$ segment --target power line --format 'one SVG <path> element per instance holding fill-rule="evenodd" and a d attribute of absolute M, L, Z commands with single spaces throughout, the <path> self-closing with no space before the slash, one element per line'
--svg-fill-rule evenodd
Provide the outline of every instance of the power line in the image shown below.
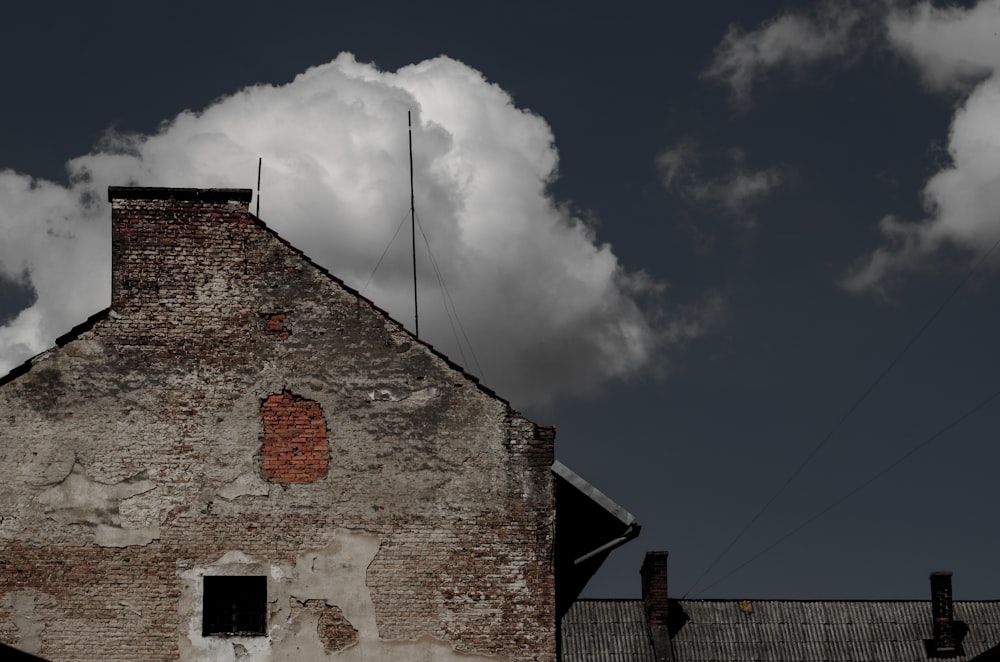
<path fill-rule="evenodd" d="M 425 244 L 431 264 L 441 287 L 443 304 L 453 335 L 464 365 L 468 365 L 462 346 L 455 329 L 455 323 L 457 323 L 465 342 L 468 347 L 480 379 L 485 379 L 485 375 L 462 323 L 453 299 L 448 289 L 442 273 L 431 249 L 429 241 L 418 218 L 416 223 Z M 451 319 L 454 314 L 454 323 Z M 451 310 L 449 313 L 449 302 Z"/>
<path fill-rule="evenodd" d="M 445 282 L 443 274 L 431 248 L 428 238 L 419 219 L 413 211 L 408 211 L 401 220 L 360 291 L 363 296 L 393 244 L 404 226 L 406 220 L 412 217 L 416 228 L 419 232 L 424 242 L 430 262 L 442 293 L 442 304 L 450 326 L 463 366 L 469 366 L 463 347 L 463 340 L 471 355 L 472 362 L 480 379 L 485 379 L 485 375 L 459 315 L 453 298 Z"/>
<path fill-rule="evenodd" d="M 417 278 L 415 228 L 416 220 L 414 190 L 414 179 L 411 112 L 408 110 L 409 162 L 410 184 L 410 205 L 411 227 L 412 267 L 413 280 L 414 312 L 414 331 L 415 337 L 419 339 L 419 322 Z"/>
<path fill-rule="evenodd" d="M 967 272 L 965 276 L 882 371 L 876 378 L 862 393 L 770 498 L 741 529 L 699 576 L 684 595 L 685 597 L 696 588 L 699 584 L 773 504 L 816 456 L 834 435 L 877 387 L 930 326 L 983 264 L 1000 243 L 999 238 Z"/>
<path fill-rule="evenodd" d="M 363 295 L 383 261 L 387 253 L 391 247 L 402 228 L 404 223 L 410 216 L 409 210 L 403 217 L 397 227 L 392 237 L 389 241 L 379 258 L 370 275 L 359 292 Z"/>
<path fill-rule="evenodd" d="M 806 519 L 782 536 L 747 560 L 737 566 L 704 589 L 702 594 L 752 563 L 782 543 L 850 498 L 887 474 L 910 457 L 985 407 L 1000 396 L 1000 389 L 991 394 L 907 451 L 901 456 L 872 476 L 810 517 Z"/>
<path fill-rule="evenodd" d="M 419 229 L 427 250 L 429 261 L 435 273 L 441 292 L 443 308 L 454 338 L 461 360 L 463 366 L 468 365 L 463 348 L 458 336 L 452 316 L 448 309 L 447 300 L 445 297 L 446 289 L 441 272 L 438 267 L 430 247 L 428 239 L 422 228 L 422 225 L 417 218 L 416 225 Z"/>

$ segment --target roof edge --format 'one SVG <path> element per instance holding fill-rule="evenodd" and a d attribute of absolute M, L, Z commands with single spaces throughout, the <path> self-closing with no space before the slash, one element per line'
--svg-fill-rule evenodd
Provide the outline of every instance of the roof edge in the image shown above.
<path fill-rule="evenodd" d="M 910 598 L 846 598 L 840 599 L 832 598 L 678 598 L 677 601 L 682 604 L 697 603 L 724 603 L 731 604 L 748 601 L 754 603 L 788 603 L 861 604 L 886 603 L 901 604 L 921 604 L 932 605 L 932 599 Z M 959 605 L 984 604 L 1000 605 L 1000 599 L 955 599 L 952 604 Z"/>
<path fill-rule="evenodd" d="M 249 204 L 253 195 L 252 189 L 244 188 L 209 188 L 205 189 L 195 188 L 146 187 L 108 186 L 108 197 L 109 201 L 117 199 L 184 200 L 195 200 L 209 202 L 237 202 Z"/>
<path fill-rule="evenodd" d="M 348 293 L 367 305 L 373 310 L 395 325 L 415 342 L 423 346 L 435 356 L 444 361 L 451 369 L 455 370 L 468 380 L 482 393 L 502 403 L 519 416 L 528 420 L 511 405 L 510 401 L 483 383 L 480 378 L 436 348 L 429 342 L 419 337 L 409 329 L 401 321 L 397 320 L 387 311 L 319 263 L 284 237 L 253 212 L 247 211 L 248 216 L 261 228 L 268 233 L 288 249 L 292 251 L 325 276 L 335 282 Z M 540 427 L 552 427 L 542 425 L 529 420 L 534 425 Z"/>
<path fill-rule="evenodd" d="M 526 418 L 511 405 L 510 401 L 482 382 L 479 377 L 418 336 L 377 304 L 313 259 L 302 250 L 283 237 L 258 216 L 247 209 L 248 216 L 261 228 L 308 263 L 382 316 L 447 364 L 450 368 L 458 372 L 481 392 L 505 405 L 514 412 L 537 427 L 552 427 L 539 424 Z M 221 202 L 237 201 L 249 205 L 253 193 L 252 189 L 240 188 L 189 188 L 108 186 L 108 201 L 116 199 L 185 200 L 195 200 Z M 38 357 L 64 344 L 92 326 L 94 322 L 110 313 L 110 308 L 105 308 L 57 339 L 55 347 L 51 347 L 12 368 L 6 375 L 0 375 L 0 386 L 10 382 L 29 371 Z"/>
<path fill-rule="evenodd" d="M 636 517 L 614 501 L 558 460 L 555 460 L 551 468 L 554 473 L 568 482 L 616 518 L 626 525 L 632 525 L 636 523 Z"/>
<path fill-rule="evenodd" d="M 38 353 L 12 368 L 9 372 L 0 376 L 0 387 L 29 372 L 39 358 L 56 349 L 61 348 L 85 332 L 90 330 L 99 321 L 108 317 L 110 313 L 110 307 L 101 310 L 90 316 L 84 321 L 74 326 L 70 330 L 56 338 L 55 344 Z"/>

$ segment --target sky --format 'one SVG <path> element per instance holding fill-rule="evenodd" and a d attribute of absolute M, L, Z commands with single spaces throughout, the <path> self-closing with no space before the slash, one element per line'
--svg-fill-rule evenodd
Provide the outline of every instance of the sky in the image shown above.
<path fill-rule="evenodd" d="M 536 422 L 557 425 L 557 457 L 636 516 L 643 534 L 614 553 L 586 590 L 591 597 L 638 597 L 640 561 L 645 550 L 669 550 L 671 596 L 799 599 L 926 598 L 931 570 L 952 570 L 957 599 L 1000 598 L 1000 527 L 995 526 L 1000 315 L 1000 116 L 1000 2 L 873 2 L 561 3 L 369 3 L 352 7 L 296 2 L 192 3 L 180 0 L 155 11 L 120 2 L 23 4 L 4 9 L 4 103 L 0 105 L 0 374 L 52 345 L 55 337 L 108 305 L 110 286 L 110 185 L 254 187 L 262 158 L 260 215 L 266 223 L 413 330 L 408 236 L 409 191 L 407 113 L 412 113 L 421 334 Z"/>

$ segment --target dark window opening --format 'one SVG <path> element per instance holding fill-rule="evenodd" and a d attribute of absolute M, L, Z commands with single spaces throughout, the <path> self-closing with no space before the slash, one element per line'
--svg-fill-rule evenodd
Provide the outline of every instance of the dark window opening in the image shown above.
<path fill-rule="evenodd" d="M 265 635 L 267 595 L 267 584 L 265 576 L 204 576 L 203 636 L 218 635 L 231 635 L 258 636 Z"/>

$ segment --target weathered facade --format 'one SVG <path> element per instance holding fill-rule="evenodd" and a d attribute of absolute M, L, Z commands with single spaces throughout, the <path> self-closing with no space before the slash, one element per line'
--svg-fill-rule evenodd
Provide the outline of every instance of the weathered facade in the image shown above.
<path fill-rule="evenodd" d="M 390 660 L 492 659 L 553 661 L 556 656 L 554 541 L 553 430 L 525 420 L 502 400 L 268 229 L 248 211 L 249 190 L 113 189 L 113 277 L 111 305 L 0 382 L 0 641 L 50 660 Z"/>

